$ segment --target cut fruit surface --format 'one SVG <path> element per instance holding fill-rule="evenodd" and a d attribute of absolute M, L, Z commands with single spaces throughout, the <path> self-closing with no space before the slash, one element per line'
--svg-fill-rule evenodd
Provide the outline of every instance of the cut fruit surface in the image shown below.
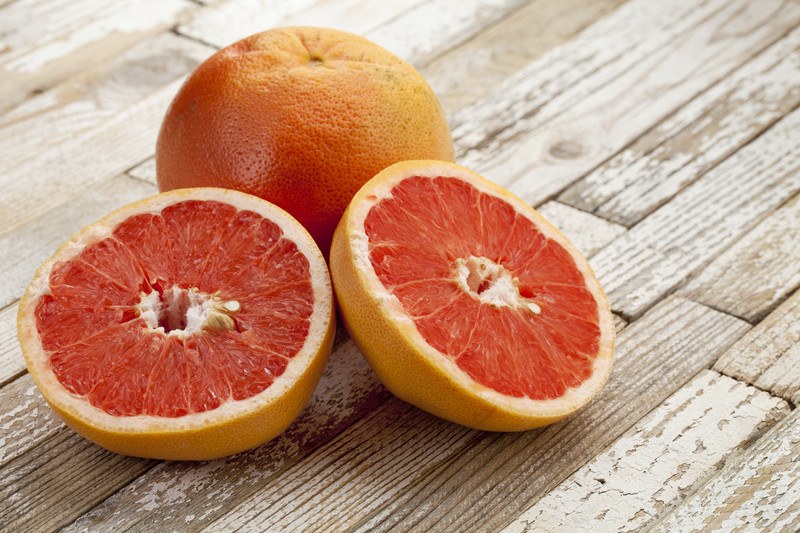
<path fill-rule="evenodd" d="M 209 459 L 251 448 L 277 435 L 296 417 L 308 401 L 321 374 L 333 340 L 332 293 L 325 262 L 310 236 L 284 211 L 256 197 L 232 191 L 208 188 L 179 190 L 145 199 L 119 210 L 80 232 L 39 269 L 20 304 L 19 337 L 30 373 L 50 404 L 68 424 L 103 447 L 125 454 L 168 459 Z"/>
<path fill-rule="evenodd" d="M 553 422 L 577 410 L 596 394 L 610 372 L 615 336 L 611 312 L 604 294 L 585 259 L 566 238 L 521 200 L 463 167 L 439 161 L 409 161 L 390 166 L 365 185 L 354 198 L 335 233 L 331 256 L 331 271 L 345 324 L 357 344 L 386 386 L 403 399 L 451 421 L 487 430 L 522 430 Z"/>

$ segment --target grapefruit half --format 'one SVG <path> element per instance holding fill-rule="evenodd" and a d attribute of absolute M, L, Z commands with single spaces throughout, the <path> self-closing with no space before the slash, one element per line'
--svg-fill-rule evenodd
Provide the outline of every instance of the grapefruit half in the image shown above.
<path fill-rule="evenodd" d="M 522 200 L 464 167 L 442 161 L 409 161 L 392 165 L 370 180 L 354 197 L 335 232 L 329 264 L 345 326 L 381 381 L 398 397 L 443 418 L 472 428 L 500 431 L 525 430 L 559 421 L 587 403 L 604 384 L 612 366 L 615 332 L 608 302 L 588 263 L 569 240 Z"/>
<path fill-rule="evenodd" d="M 19 306 L 18 335 L 29 372 L 50 405 L 69 426 L 103 447 L 122 454 L 163 459 L 197 460 L 216 458 L 257 446 L 282 432 L 306 405 L 321 375 L 332 344 L 334 327 L 332 291 L 325 261 L 310 235 L 288 213 L 254 196 L 224 189 L 198 188 L 163 193 L 121 208 L 79 232 L 38 269 Z"/>

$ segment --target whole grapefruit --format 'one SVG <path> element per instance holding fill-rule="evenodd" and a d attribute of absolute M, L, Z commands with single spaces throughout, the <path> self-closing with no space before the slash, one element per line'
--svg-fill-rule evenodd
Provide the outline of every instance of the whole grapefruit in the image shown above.
<path fill-rule="evenodd" d="M 291 213 L 311 234 L 327 257 L 333 232 L 348 203 L 363 184 L 388 165 L 407 159 L 454 160 L 452 141 L 442 107 L 421 74 L 409 64 L 383 48 L 359 36 L 337 30 L 309 27 L 293 27 L 270 30 L 244 39 L 214 54 L 190 75 L 171 104 L 160 130 L 156 156 L 158 183 L 161 190 L 205 186 L 236 189 L 265 198 Z"/>

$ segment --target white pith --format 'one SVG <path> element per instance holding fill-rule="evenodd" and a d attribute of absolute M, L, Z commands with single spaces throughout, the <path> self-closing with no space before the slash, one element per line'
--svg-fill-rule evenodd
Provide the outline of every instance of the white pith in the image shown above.
<path fill-rule="evenodd" d="M 560 417 L 574 411 L 597 392 L 607 379 L 612 364 L 615 333 L 613 318 L 605 296 L 588 263 L 569 240 L 522 200 L 512 196 L 480 176 L 455 165 L 444 163 L 439 166 L 425 160 L 419 167 L 411 160 L 394 166 L 406 166 L 401 172 L 391 167 L 380 174 L 359 191 L 351 205 L 347 221 L 349 238 L 358 272 L 369 293 L 418 352 L 439 368 L 464 390 L 508 411 L 535 417 Z M 598 305 L 601 350 L 595 358 L 592 376 L 577 387 L 568 389 L 561 397 L 555 399 L 537 400 L 525 397 L 513 397 L 498 392 L 474 380 L 456 364 L 454 359 L 443 354 L 428 344 L 400 302 L 379 280 L 369 259 L 369 241 L 364 228 L 364 223 L 371 208 L 379 202 L 392 196 L 391 190 L 403 180 L 414 176 L 431 178 L 452 177 L 464 180 L 481 192 L 499 198 L 514 207 L 516 212 L 532 221 L 544 236 L 557 242 L 570 252 L 583 276 L 587 288 L 596 298 Z M 514 304 L 518 290 L 503 282 L 492 299 L 501 305 Z"/>
<path fill-rule="evenodd" d="M 541 314 L 541 306 L 531 299 L 523 297 L 519 290 L 519 280 L 515 277 L 500 264 L 484 257 L 470 256 L 466 258 L 456 258 L 456 283 L 466 293 L 484 303 L 498 307 L 509 307 L 515 309 L 523 308 L 535 314 Z M 487 282 L 488 286 L 485 290 L 479 291 L 475 288 L 483 282 Z"/>
<path fill-rule="evenodd" d="M 199 334 L 207 327 L 214 329 L 233 329 L 233 322 L 229 317 L 239 310 L 240 304 L 236 300 L 223 301 L 218 294 L 206 294 L 195 288 L 186 289 L 174 286 L 164 291 L 162 295 L 155 291 L 148 293 L 140 292 L 140 300 L 136 307 L 138 314 L 147 324 L 150 330 L 170 336 L 184 338 Z M 188 307 L 184 310 L 178 304 L 184 295 L 188 300 Z M 165 316 L 170 330 L 166 331 L 160 323 L 161 318 Z M 165 306 L 164 299 L 168 302 Z"/>
<path fill-rule="evenodd" d="M 19 337 L 29 370 L 48 400 L 73 416 L 97 428 L 120 433 L 170 433 L 204 428 L 260 409 L 279 398 L 300 379 L 320 349 L 331 321 L 332 295 L 330 281 L 324 259 L 310 235 L 283 210 L 256 197 L 231 190 L 208 188 L 175 190 L 142 200 L 112 213 L 96 223 L 85 228 L 66 243 L 38 270 L 20 303 Z M 304 343 L 296 355 L 290 359 L 284 372 L 264 391 L 244 400 L 226 402 L 216 409 L 173 418 L 144 415 L 121 417 L 111 415 L 93 406 L 84 398 L 71 393 L 62 386 L 50 368 L 49 355 L 43 350 L 34 315 L 40 297 L 49 293 L 49 277 L 55 263 L 75 257 L 87 246 L 109 237 L 121 222 L 134 215 L 144 213 L 159 213 L 164 207 L 186 200 L 212 200 L 226 203 L 240 210 L 254 211 L 278 225 L 286 238 L 294 242 L 302 254 L 308 259 L 314 300 L 309 331 Z M 197 292 L 194 317 L 187 316 L 187 325 L 182 334 L 210 317 L 215 305 L 231 314 L 240 309 L 236 301 L 223 302 Z M 151 325 L 158 324 L 158 315 L 150 316 L 158 307 L 152 299 L 160 299 L 156 292 L 140 300 L 141 317 Z M 165 334 L 163 328 L 155 327 L 152 334 Z"/>

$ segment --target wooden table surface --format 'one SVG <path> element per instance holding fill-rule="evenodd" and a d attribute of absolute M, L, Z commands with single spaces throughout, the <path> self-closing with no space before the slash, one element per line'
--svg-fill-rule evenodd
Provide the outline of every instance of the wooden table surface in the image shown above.
<path fill-rule="evenodd" d="M 787 0 L 404 0 L 400 1 L 332 0 L 0 0 L 0 349 L 0 531 L 197 531 L 620 531 L 798 531 L 800 525 L 800 301 L 800 2 Z M 95 446 L 68 429 L 50 411 L 27 374 L 16 339 L 17 301 L 37 266 L 77 229 L 116 207 L 156 192 L 152 155 L 160 119 L 186 73 L 221 46 L 275 25 L 329 25 L 365 35 L 414 63 L 438 92 L 451 122 L 459 161 L 517 192 L 561 228 L 588 256 L 612 303 L 620 332 L 613 376 L 597 399 L 575 416 L 545 429 L 513 434 L 478 432 L 442 421 L 390 396 L 377 382 L 350 340 L 340 333 L 325 374 L 308 409 L 286 433 L 258 449 L 226 459 L 202 463 L 163 462 L 118 456 Z"/>

